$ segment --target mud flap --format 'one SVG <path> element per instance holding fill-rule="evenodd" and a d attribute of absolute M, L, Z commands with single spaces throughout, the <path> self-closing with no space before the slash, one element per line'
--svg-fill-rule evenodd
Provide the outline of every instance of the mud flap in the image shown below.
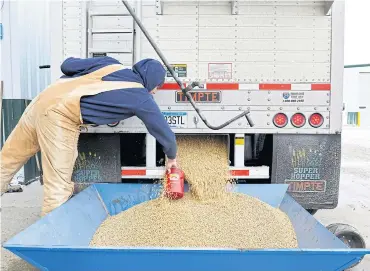
<path fill-rule="evenodd" d="M 72 177 L 72 179 L 75 183 L 75 193 L 79 192 L 88 186 L 94 183 L 111 182 L 121 182 L 120 136 L 117 134 L 93 134 L 81 133 L 78 145 L 78 157 L 76 161 Z"/>
<path fill-rule="evenodd" d="M 271 183 L 283 183 L 290 184 L 289 189 L 289 194 L 306 209 L 332 209 L 336 207 L 338 203 L 341 157 L 341 135 L 274 135 L 273 142 L 273 161 L 271 179 Z"/>

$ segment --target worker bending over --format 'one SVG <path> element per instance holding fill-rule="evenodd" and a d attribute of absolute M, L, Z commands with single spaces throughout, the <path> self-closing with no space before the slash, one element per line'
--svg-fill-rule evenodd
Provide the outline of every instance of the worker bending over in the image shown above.
<path fill-rule="evenodd" d="M 8 185 L 13 177 L 26 162 L 40 150 L 42 155 L 42 164 L 44 175 L 44 197 L 42 211 L 42 215 L 45 215 L 65 202 L 72 196 L 74 186 L 71 179 L 75 162 L 78 155 L 77 145 L 81 126 L 87 124 L 93 124 L 102 125 L 117 122 L 135 116 L 142 120 L 150 134 L 154 136 L 163 147 L 164 152 L 168 158 L 166 166 L 169 168 L 176 165 L 176 158 L 177 148 L 175 135 L 170 128 L 152 96 L 164 82 L 166 71 L 159 61 L 151 59 L 145 59 L 134 65 L 132 69 L 126 69 L 115 59 L 106 57 L 84 59 L 69 58 L 62 63 L 61 68 L 64 76 L 49 86 L 36 97 L 25 110 L 17 125 L 9 136 L 1 151 L 1 195 L 6 192 Z"/>

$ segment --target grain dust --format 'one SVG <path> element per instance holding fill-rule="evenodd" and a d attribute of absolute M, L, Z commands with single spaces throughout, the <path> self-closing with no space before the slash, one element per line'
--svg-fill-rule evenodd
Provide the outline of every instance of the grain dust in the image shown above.
<path fill-rule="evenodd" d="M 225 189 L 226 185 L 233 183 L 228 171 L 229 167 L 226 137 L 220 136 L 178 136 L 177 140 L 179 148 L 178 154 L 179 166 L 184 170 L 186 179 L 190 186 L 190 191 L 180 200 L 171 201 L 163 196 L 134 206 L 115 216 L 108 217 L 97 230 L 90 244 L 94 247 L 110 246 L 115 247 L 186 247 L 201 248 L 208 247 L 250 249 L 277 248 L 297 248 L 298 244 L 294 230 L 288 216 L 279 210 L 255 198 L 246 195 L 233 192 L 229 192 Z"/>

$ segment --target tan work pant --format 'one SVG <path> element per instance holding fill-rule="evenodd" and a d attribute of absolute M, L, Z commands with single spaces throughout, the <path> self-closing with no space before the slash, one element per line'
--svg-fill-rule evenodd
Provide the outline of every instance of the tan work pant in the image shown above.
<path fill-rule="evenodd" d="M 1 170 L 0 174 L 1 180 L 1 194 L 6 192 L 8 185 L 14 176 L 26 162 L 40 150 L 42 155 L 42 166 L 44 174 L 44 197 L 42 211 L 43 216 L 58 207 L 69 199 L 73 193 L 74 186 L 71 180 L 73 169 L 78 153 L 77 148 L 78 138 L 80 133 L 79 124 L 74 123 L 68 118 L 53 111 L 48 111 L 48 113 L 40 116 L 35 116 L 27 110 L 23 115 L 7 140 L 1 151 Z"/>

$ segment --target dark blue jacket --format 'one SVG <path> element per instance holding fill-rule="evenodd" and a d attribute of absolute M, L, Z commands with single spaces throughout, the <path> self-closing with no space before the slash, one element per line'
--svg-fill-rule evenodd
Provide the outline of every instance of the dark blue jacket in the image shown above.
<path fill-rule="evenodd" d="M 101 125 L 113 123 L 135 116 L 142 120 L 150 134 L 154 136 L 163 147 L 164 153 L 171 159 L 175 159 L 177 150 L 176 138 L 155 101 L 149 91 L 164 83 L 166 71 L 160 62 L 152 59 L 144 59 L 133 66 L 133 69 L 125 69 L 114 72 L 102 78 L 103 81 L 119 81 L 136 82 L 142 84 L 145 88 L 118 89 L 105 92 L 95 95 L 82 97 L 80 103 L 81 109 L 81 113 L 84 123 Z M 62 63 L 61 68 L 63 74 L 62 78 L 70 78 L 82 76 L 111 64 L 120 64 L 118 61 L 110 57 L 98 57 L 85 59 L 75 58 L 68 58 Z"/>

